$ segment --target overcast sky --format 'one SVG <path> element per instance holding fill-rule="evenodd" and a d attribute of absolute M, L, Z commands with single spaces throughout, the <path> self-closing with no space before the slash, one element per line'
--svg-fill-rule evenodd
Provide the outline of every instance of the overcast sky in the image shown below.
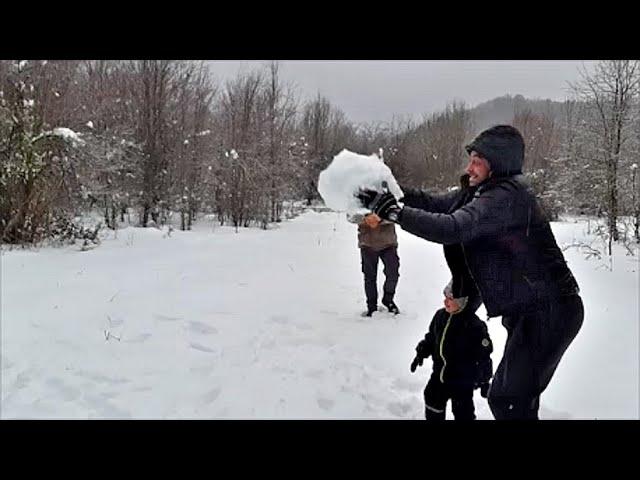
<path fill-rule="evenodd" d="M 471 107 L 488 100 L 507 94 L 521 94 L 528 98 L 563 100 L 567 97 L 567 82 L 579 79 L 578 69 L 583 65 L 589 70 L 594 62 L 586 61 L 381 61 L 358 61 L 354 60 L 332 61 L 295 61 L 280 61 L 280 72 L 283 80 L 295 82 L 299 99 L 315 96 L 318 91 L 346 113 L 349 119 L 355 122 L 388 121 L 395 115 L 419 117 L 423 114 L 442 110 L 451 100 L 463 100 Z M 234 77 L 239 71 L 250 71 L 265 65 L 265 61 L 226 61 L 209 61 L 211 70 L 217 78 L 223 80 Z"/>

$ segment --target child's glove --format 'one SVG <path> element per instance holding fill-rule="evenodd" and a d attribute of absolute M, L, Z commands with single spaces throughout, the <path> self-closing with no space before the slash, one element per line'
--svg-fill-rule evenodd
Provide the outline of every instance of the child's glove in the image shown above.
<path fill-rule="evenodd" d="M 429 346 L 428 342 L 424 339 L 423 338 L 417 345 L 415 349 L 416 351 L 416 356 L 422 358 L 426 358 L 430 355 Z"/>
<path fill-rule="evenodd" d="M 422 366 L 424 359 L 429 357 L 430 354 L 428 342 L 424 339 L 417 344 L 416 349 L 416 355 L 411 365 L 411 373 L 415 372 L 417 366 Z"/>
<path fill-rule="evenodd" d="M 416 356 L 413 360 L 410 367 L 410 370 L 413 374 L 418 366 L 422 366 L 424 358 L 422 357 Z"/>

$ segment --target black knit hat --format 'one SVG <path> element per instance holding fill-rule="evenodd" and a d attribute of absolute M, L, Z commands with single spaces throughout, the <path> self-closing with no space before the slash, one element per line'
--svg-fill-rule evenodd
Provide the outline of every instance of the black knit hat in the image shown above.
<path fill-rule="evenodd" d="M 473 150 L 489 162 L 493 176 L 508 176 L 522 173 L 522 168 L 524 160 L 524 153 L 525 149 L 524 140 L 521 134 L 515 127 L 508 125 L 497 125 L 482 132 L 468 145 L 465 148 L 470 155 Z"/>

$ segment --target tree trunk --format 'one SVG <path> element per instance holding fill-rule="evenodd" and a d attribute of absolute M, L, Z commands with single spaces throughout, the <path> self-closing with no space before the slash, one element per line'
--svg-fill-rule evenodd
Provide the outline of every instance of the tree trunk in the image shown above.
<path fill-rule="evenodd" d="M 148 223 L 149 215 L 150 208 L 148 204 L 144 204 L 143 208 L 142 223 L 142 227 L 144 227 L 146 228 Z"/>
<path fill-rule="evenodd" d="M 110 227 L 114 230 L 118 229 L 117 228 L 116 214 L 116 210 L 115 205 L 112 204 L 111 213 L 111 222 L 112 226 Z"/>

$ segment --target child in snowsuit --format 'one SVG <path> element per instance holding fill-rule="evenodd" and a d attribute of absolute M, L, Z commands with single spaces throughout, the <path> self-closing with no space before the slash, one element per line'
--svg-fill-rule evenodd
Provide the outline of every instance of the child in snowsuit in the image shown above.
<path fill-rule="evenodd" d="M 454 274 L 454 278 L 445 288 L 444 308 L 439 309 L 435 314 L 429 327 L 429 331 L 416 347 L 416 356 L 411 365 L 411 373 L 430 355 L 433 359 L 433 371 L 424 391 L 425 411 L 426 419 L 432 421 L 445 420 L 447 401 L 452 400 L 452 410 L 455 420 L 472 420 L 476 418 L 472 392 L 479 387 L 482 398 L 487 398 L 489 383 L 493 373 L 491 355 L 493 348 L 486 325 L 475 313 L 481 302 L 479 295 L 471 278 L 466 275 Z"/>

